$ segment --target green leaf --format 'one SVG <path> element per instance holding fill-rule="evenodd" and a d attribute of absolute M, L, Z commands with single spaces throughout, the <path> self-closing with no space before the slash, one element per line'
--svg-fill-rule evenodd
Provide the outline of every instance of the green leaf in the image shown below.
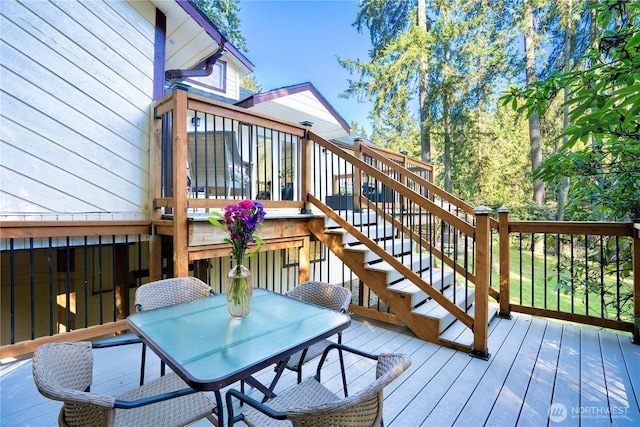
<path fill-rule="evenodd" d="M 637 46 L 640 45 L 640 32 L 637 32 L 637 33 L 628 39 L 626 44 L 626 48 L 627 50 L 631 50 Z"/>
<path fill-rule="evenodd" d="M 219 212 L 213 211 L 209 217 L 208 216 L 208 221 L 212 224 L 217 227 L 224 228 L 226 228 L 224 221 L 224 216 Z"/>

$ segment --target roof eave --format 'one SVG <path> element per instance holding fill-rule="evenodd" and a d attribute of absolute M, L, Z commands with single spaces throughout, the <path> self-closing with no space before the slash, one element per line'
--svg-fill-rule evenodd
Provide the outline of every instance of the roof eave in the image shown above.
<path fill-rule="evenodd" d="M 350 126 L 343 117 L 339 114 L 316 88 L 310 82 L 306 82 L 300 84 L 284 87 L 261 93 L 254 94 L 239 102 L 235 105 L 245 108 L 250 108 L 264 102 L 299 93 L 307 90 L 313 93 L 314 95 L 347 133 L 350 133 Z"/>
<path fill-rule="evenodd" d="M 224 38 L 224 37 L 210 20 L 203 15 L 189 0 L 175 0 L 190 17 L 199 24 L 207 34 L 220 46 L 222 43 L 223 39 L 226 41 L 224 46 L 228 53 L 237 59 L 241 65 L 242 65 L 246 68 L 247 74 L 253 71 L 255 67 L 235 46 Z"/>

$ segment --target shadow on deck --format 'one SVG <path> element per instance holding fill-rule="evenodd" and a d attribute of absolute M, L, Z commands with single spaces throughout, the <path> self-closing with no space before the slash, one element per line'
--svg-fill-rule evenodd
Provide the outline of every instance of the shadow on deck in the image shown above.
<path fill-rule="evenodd" d="M 488 361 L 472 358 L 468 354 L 422 341 L 407 329 L 354 316 L 352 324 L 343 334 L 343 343 L 370 352 L 400 352 L 412 355 L 412 367 L 385 389 L 384 420 L 387 427 L 444 426 L 474 426 L 609 425 L 622 426 L 640 425 L 640 346 L 632 344 L 629 336 L 516 314 L 512 320 L 495 319 L 490 326 L 489 347 L 491 357 Z M 30 358 L 0 365 L 1 411 L 0 426 L 56 426 L 60 403 L 48 400 L 38 393 L 32 380 Z M 94 380 L 93 391 L 119 394 L 138 385 L 140 345 L 95 350 Z M 295 374 L 286 370 L 275 391 L 280 392 L 296 383 Z M 366 369 L 358 358 L 347 358 L 348 376 Z M 147 379 L 157 376 L 159 363 L 156 357 L 148 357 Z M 271 369 L 265 369 L 256 376 L 267 383 L 273 374 Z M 310 363 L 303 375 L 310 375 L 316 364 Z M 205 419 L 196 425 L 210 425 Z"/>

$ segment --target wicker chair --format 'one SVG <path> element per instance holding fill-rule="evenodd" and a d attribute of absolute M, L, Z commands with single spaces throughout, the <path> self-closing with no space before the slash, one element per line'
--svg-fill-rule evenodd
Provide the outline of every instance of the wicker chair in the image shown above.
<path fill-rule="evenodd" d="M 383 425 L 382 419 L 383 411 L 383 389 L 410 366 L 411 361 L 409 356 L 402 354 L 388 354 L 372 355 L 338 344 L 332 344 L 325 350 L 317 369 L 317 374 L 263 404 L 234 389 L 229 390 L 226 395 L 226 400 L 229 417 L 229 427 L 237 421 L 243 421 L 250 427 L 292 426 L 319 427 L 370 427 Z M 328 352 L 334 348 L 376 360 L 376 380 L 349 397 L 340 398 L 321 384 L 320 379 L 321 370 Z M 233 402 L 234 397 L 249 407 L 239 415 L 234 417 Z M 345 395 L 349 394 L 345 389 Z"/>
<path fill-rule="evenodd" d="M 61 342 L 44 344 L 37 348 L 32 359 L 32 375 L 37 388 L 42 395 L 51 399 L 64 402 L 58 417 L 59 426 L 130 426 L 151 425 L 155 426 L 168 425 L 182 426 L 211 415 L 214 405 L 205 395 L 190 388 L 175 374 L 167 375 L 117 397 L 105 394 L 91 392 L 93 368 L 93 358 L 91 342 Z"/>
<path fill-rule="evenodd" d="M 141 286 L 137 290 L 135 296 L 135 303 L 136 311 L 146 311 L 204 298 L 215 294 L 211 287 L 196 277 L 180 277 L 154 281 Z M 144 382 L 146 355 L 146 346 L 143 342 L 142 349 L 142 354 L 140 382 L 141 387 Z M 161 362 L 161 375 L 165 374 L 165 365 Z"/>
<path fill-rule="evenodd" d="M 328 283 L 316 281 L 306 281 L 288 292 L 287 296 L 301 300 L 339 312 L 346 313 L 352 298 L 352 294 L 349 289 L 336 285 Z M 302 368 L 305 363 L 321 355 L 328 345 L 334 343 L 329 340 L 323 340 L 291 356 L 287 363 L 286 368 L 297 372 L 299 384 L 302 380 Z M 344 364 L 341 351 L 339 354 L 342 371 L 344 372 Z M 338 343 L 342 343 L 342 334 L 338 333 Z M 347 380 L 343 378 L 343 383 Z"/>

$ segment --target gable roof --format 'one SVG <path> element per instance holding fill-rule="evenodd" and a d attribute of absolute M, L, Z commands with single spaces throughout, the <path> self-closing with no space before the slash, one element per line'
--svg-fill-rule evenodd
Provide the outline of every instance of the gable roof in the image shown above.
<path fill-rule="evenodd" d="M 264 92 L 252 94 L 235 105 L 292 122 L 299 123 L 307 121 L 313 123 L 312 128 L 313 132 L 328 140 L 348 136 L 351 128 L 345 120 L 331 105 L 310 82 L 280 88 Z"/>

